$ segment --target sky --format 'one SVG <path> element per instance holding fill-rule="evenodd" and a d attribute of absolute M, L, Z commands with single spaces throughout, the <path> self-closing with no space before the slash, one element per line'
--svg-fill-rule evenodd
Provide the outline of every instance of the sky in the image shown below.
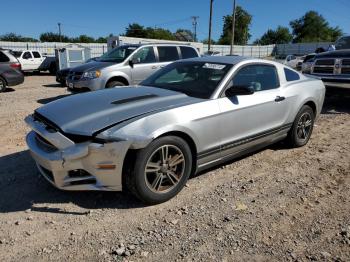
<path fill-rule="evenodd" d="M 127 25 L 135 22 L 145 26 L 161 27 L 174 31 L 179 28 L 192 29 L 191 16 L 198 16 L 197 39 L 202 40 L 208 37 L 209 9 L 209 0 L 100 0 L 96 1 L 80 0 L 58 0 L 54 1 L 46 0 L 9 0 L 1 2 L 0 29 L 0 35 L 10 32 L 30 37 L 39 38 L 40 33 L 49 31 L 58 32 L 58 22 L 62 23 L 62 33 L 71 37 L 83 34 L 95 37 L 106 36 L 111 33 L 117 35 L 125 32 Z M 241 6 L 253 16 L 250 31 L 252 36 L 249 42 L 251 43 L 269 29 L 275 29 L 278 25 L 289 26 L 289 22 L 300 17 L 310 10 L 315 10 L 324 16 L 329 22 L 331 26 L 339 26 L 345 33 L 350 34 L 350 0 L 237 0 L 237 4 Z M 233 0 L 213 0 L 213 39 L 217 40 L 222 32 L 223 16 L 232 13 Z"/>

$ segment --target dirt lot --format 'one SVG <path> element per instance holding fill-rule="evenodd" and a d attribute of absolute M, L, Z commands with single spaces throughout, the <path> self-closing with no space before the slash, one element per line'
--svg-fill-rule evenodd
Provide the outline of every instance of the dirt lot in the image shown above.
<path fill-rule="evenodd" d="M 138 261 L 144 260 L 155 261 L 191 260 L 202 261 L 350 261 L 350 97 L 340 96 L 327 99 L 322 116 L 317 123 L 310 143 L 302 148 L 290 150 L 280 144 L 193 177 L 181 193 L 174 199 L 161 205 L 146 207 L 127 193 L 73 192 L 63 192 L 55 189 L 40 177 L 26 148 L 24 137 L 28 130 L 23 121 L 24 117 L 38 107 L 55 99 L 68 95 L 65 89 L 57 86 L 52 76 L 28 76 L 23 85 L 15 87 L 13 92 L 0 93 L 0 261 L 35 261 L 39 260 L 78 261 L 119 261 L 123 260 Z"/>

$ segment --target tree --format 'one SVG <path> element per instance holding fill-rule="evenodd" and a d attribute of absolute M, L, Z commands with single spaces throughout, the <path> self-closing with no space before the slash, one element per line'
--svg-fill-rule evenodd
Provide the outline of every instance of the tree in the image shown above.
<path fill-rule="evenodd" d="M 174 34 L 174 36 L 175 36 L 177 40 L 182 41 L 194 41 L 194 35 L 192 31 L 187 29 L 184 29 L 180 28 L 179 30 L 178 28 Z"/>
<path fill-rule="evenodd" d="M 146 38 L 154 39 L 171 40 L 176 40 L 175 36 L 172 33 L 172 32 L 166 29 L 160 28 L 155 28 L 147 27 L 146 30 Z"/>
<path fill-rule="evenodd" d="M 147 38 L 147 32 L 145 28 L 139 24 L 137 23 L 132 23 L 134 24 L 129 24 L 126 28 L 125 36 L 130 37 Z"/>
<path fill-rule="evenodd" d="M 247 43 L 251 36 L 249 32 L 250 26 L 252 20 L 252 16 L 245 10 L 242 7 L 238 6 L 236 8 L 235 35 L 234 36 L 235 40 L 235 44 L 243 45 Z M 220 38 L 218 42 L 220 44 L 228 45 L 231 41 L 232 31 L 232 15 L 227 15 L 223 17 L 224 23 L 223 27 L 223 31 Z"/>
<path fill-rule="evenodd" d="M 28 37 L 23 37 L 22 35 L 18 35 L 14 33 L 8 33 L 4 35 L 2 35 L 0 36 L 0 40 L 3 41 L 20 42 L 38 42 L 38 40 L 34 38 Z"/>
<path fill-rule="evenodd" d="M 59 34 L 51 32 L 45 32 L 47 33 L 42 33 L 40 36 L 40 41 L 43 42 L 70 42 L 73 40 L 68 37 L 64 35 L 61 35 L 61 38 Z"/>
<path fill-rule="evenodd" d="M 293 35 L 294 37 L 293 42 L 297 43 L 304 42 L 313 42 L 328 41 L 332 42 L 344 34 L 338 26 L 334 27 L 331 27 L 324 17 L 315 11 L 308 11 L 305 15 L 298 19 L 291 21 L 290 24 L 293 30 Z"/>
<path fill-rule="evenodd" d="M 72 42 L 79 43 L 94 43 L 95 41 L 96 40 L 92 37 L 85 35 L 80 35 L 79 37 L 71 39 Z"/>
<path fill-rule="evenodd" d="M 269 29 L 267 32 L 265 32 L 261 38 L 256 40 L 254 43 L 255 44 L 265 45 L 274 44 L 282 44 L 289 43 L 292 41 L 293 37 L 288 28 L 286 27 L 278 26 L 276 30 Z"/>

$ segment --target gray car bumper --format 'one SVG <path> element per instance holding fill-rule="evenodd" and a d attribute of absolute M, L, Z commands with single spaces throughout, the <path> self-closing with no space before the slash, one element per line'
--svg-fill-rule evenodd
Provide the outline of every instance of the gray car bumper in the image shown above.
<path fill-rule="evenodd" d="M 70 145 L 62 143 L 62 148 L 57 147 L 50 142 L 52 141 L 59 146 L 60 135 L 54 138 L 47 135 L 45 130 L 41 128 L 39 124 L 30 117 L 25 120 L 34 130 L 27 135 L 26 140 L 28 146 L 31 154 L 35 161 L 40 172 L 51 184 L 60 189 L 65 190 L 94 190 L 117 191 L 122 190 L 122 172 L 124 159 L 130 145 L 129 141 L 114 142 L 102 144 L 98 143 L 88 142 Z"/>
<path fill-rule="evenodd" d="M 74 80 L 67 78 L 66 83 L 69 90 L 73 90 L 80 91 L 78 90 L 88 89 L 92 91 L 99 90 L 104 88 L 104 80 L 101 79 L 101 78 L 81 80 Z"/>

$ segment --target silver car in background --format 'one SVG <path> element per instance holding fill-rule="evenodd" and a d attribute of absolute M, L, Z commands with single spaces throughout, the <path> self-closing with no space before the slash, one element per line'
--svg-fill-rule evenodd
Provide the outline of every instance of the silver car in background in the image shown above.
<path fill-rule="evenodd" d="M 161 44 L 140 44 L 136 45 L 126 45 L 120 46 L 114 49 L 91 62 L 72 68 L 66 80 L 68 88 L 75 91 L 84 90 L 88 90 L 92 91 L 107 88 L 118 86 L 136 85 L 161 68 L 176 60 L 199 57 L 199 53 L 194 47 L 187 45 Z"/>
<path fill-rule="evenodd" d="M 213 56 L 178 61 L 165 67 L 144 81 L 137 87 L 116 88 L 75 95 L 52 102 L 36 110 L 34 114 L 27 117 L 26 121 L 32 130 L 26 137 L 28 146 L 41 174 L 56 187 L 65 190 L 122 190 L 125 186 L 144 202 L 151 204 L 163 202 L 175 196 L 183 187 L 191 174 L 282 140 L 294 147 L 302 146 L 307 143 L 312 133 L 314 122 L 320 114 L 324 99 L 325 88 L 321 80 L 307 77 L 277 62 L 239 57 L 217 57 Z"/>

